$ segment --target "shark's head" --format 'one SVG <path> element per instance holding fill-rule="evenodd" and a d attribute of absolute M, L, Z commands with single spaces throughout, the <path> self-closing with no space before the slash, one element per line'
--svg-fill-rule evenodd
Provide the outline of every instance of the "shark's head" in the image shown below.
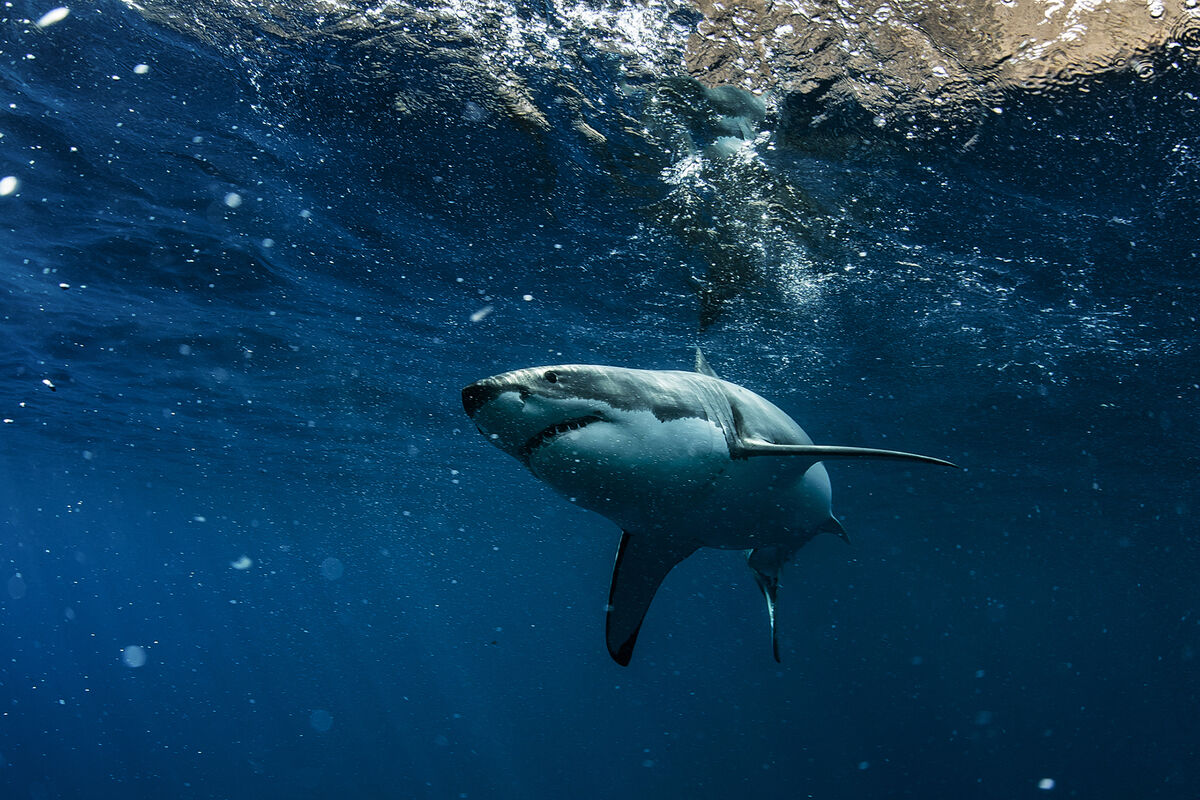
<path fill-rule="evenodd" d="M 720 462 L 728 458 L 724 435 L 719 426 L 711 422 L 696 398 L 689 373 L 658 372 L 591 365 L 561 365 L 522 369 L 493 376 L 467 386 L 462 392 L 463 407 L 479 429 L 494 444 L 526 465 L 534 474 L 582 506 L 610 513 L 615 505 L 641 506 L 640 498 L 662 497 L 662 486 L 673 486 L 672 497 L 678 503 L 683 489 L 710 481 Z"/>
<path fill-rule="evenodd" d="M 536 452 L 590 425 L 606 423 L 604 413 L 612 410 L 612 404 L 606 400 L 605 392 L 597 390 L 595 376 L 589 374 L 590 367 L 569 365 L 522 369 L 483 379 L 464 388 L 462 394 L 464 409 L 480 431 L 498 447 L 529 466 Z"/>

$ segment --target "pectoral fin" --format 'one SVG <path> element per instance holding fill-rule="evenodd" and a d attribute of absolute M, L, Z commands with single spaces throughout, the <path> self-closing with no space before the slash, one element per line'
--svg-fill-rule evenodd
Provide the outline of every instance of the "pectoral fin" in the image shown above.
<path fill-rule="evenodd" d="M 742 439 L 736 451 L 732 454 L 734 458 L 745 458 L 761 456 L 796 456 L 809 458 L 814 462 L 840 458 L 877 458 L 914 461 L 958 468 L 955 464 L 941 459 L 912 453 L 880 449 L 822 445 L 806 445 L 778 444 L 752 439 Z"/>
<path fill-rule="evenodd" d="M 673 567 L 693 553 L 698 547 L 691 543 L 677 543 L 651 536 L 623 532 L 614 567 L 606 621 L 606 636 L 608 649 L 613 659 L 622 666 L 628 666 L 646 612 L 659 586 Z"/>

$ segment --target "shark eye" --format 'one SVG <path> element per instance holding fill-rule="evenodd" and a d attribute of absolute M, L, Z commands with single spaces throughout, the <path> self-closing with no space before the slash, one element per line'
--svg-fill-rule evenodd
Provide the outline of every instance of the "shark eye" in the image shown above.
<path fill-rule="evenodd" d="M 558 380 L 558 374 L 554 371 L 547 371 L 543 376 L 546 381 L 550 383 L 556 383 Z"/>

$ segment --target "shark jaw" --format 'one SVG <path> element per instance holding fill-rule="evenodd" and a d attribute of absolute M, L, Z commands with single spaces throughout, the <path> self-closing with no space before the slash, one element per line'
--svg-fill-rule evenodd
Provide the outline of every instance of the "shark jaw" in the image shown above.
<path fill-rule="evenodd" d="M 599 414 L 589 414 L 549 425 L 533 436 L 520 447 L 517 454 L 520 460 L 528 466 L 530 465 L 532 456 L 535 451 L 550 444 L 563 435 L 578 430 L 590 425 L 604 420 Z"/>

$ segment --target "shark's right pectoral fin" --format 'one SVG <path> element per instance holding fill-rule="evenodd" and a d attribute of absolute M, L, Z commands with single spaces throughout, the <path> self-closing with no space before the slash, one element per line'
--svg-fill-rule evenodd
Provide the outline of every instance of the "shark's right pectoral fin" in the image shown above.
<path fill-rule="evenodd" d="M 765 456 L 797 456 L 809 459 L 814 463 L 831 459 L 849 458 L 853 459 L 864 458 L 889 459 L 928 463 L 958 469 L 958 465 L 945 460 L 913 453 L 872 448 L 820 445 L 777 444 L 750 438 L 744 438 L 731 449 L 731 457 L 740 459 Z"/>
<path fill-rule="evenodd" d="M 673 542 L 656 537 L 623 532 L 614 567 L 606 620 L 606 637 L 608 649 L 613 659 L 622 666 L 628 666 L 646 612 L 659 586 L 673 567 L 697 550 L 696 544 Z"/>

